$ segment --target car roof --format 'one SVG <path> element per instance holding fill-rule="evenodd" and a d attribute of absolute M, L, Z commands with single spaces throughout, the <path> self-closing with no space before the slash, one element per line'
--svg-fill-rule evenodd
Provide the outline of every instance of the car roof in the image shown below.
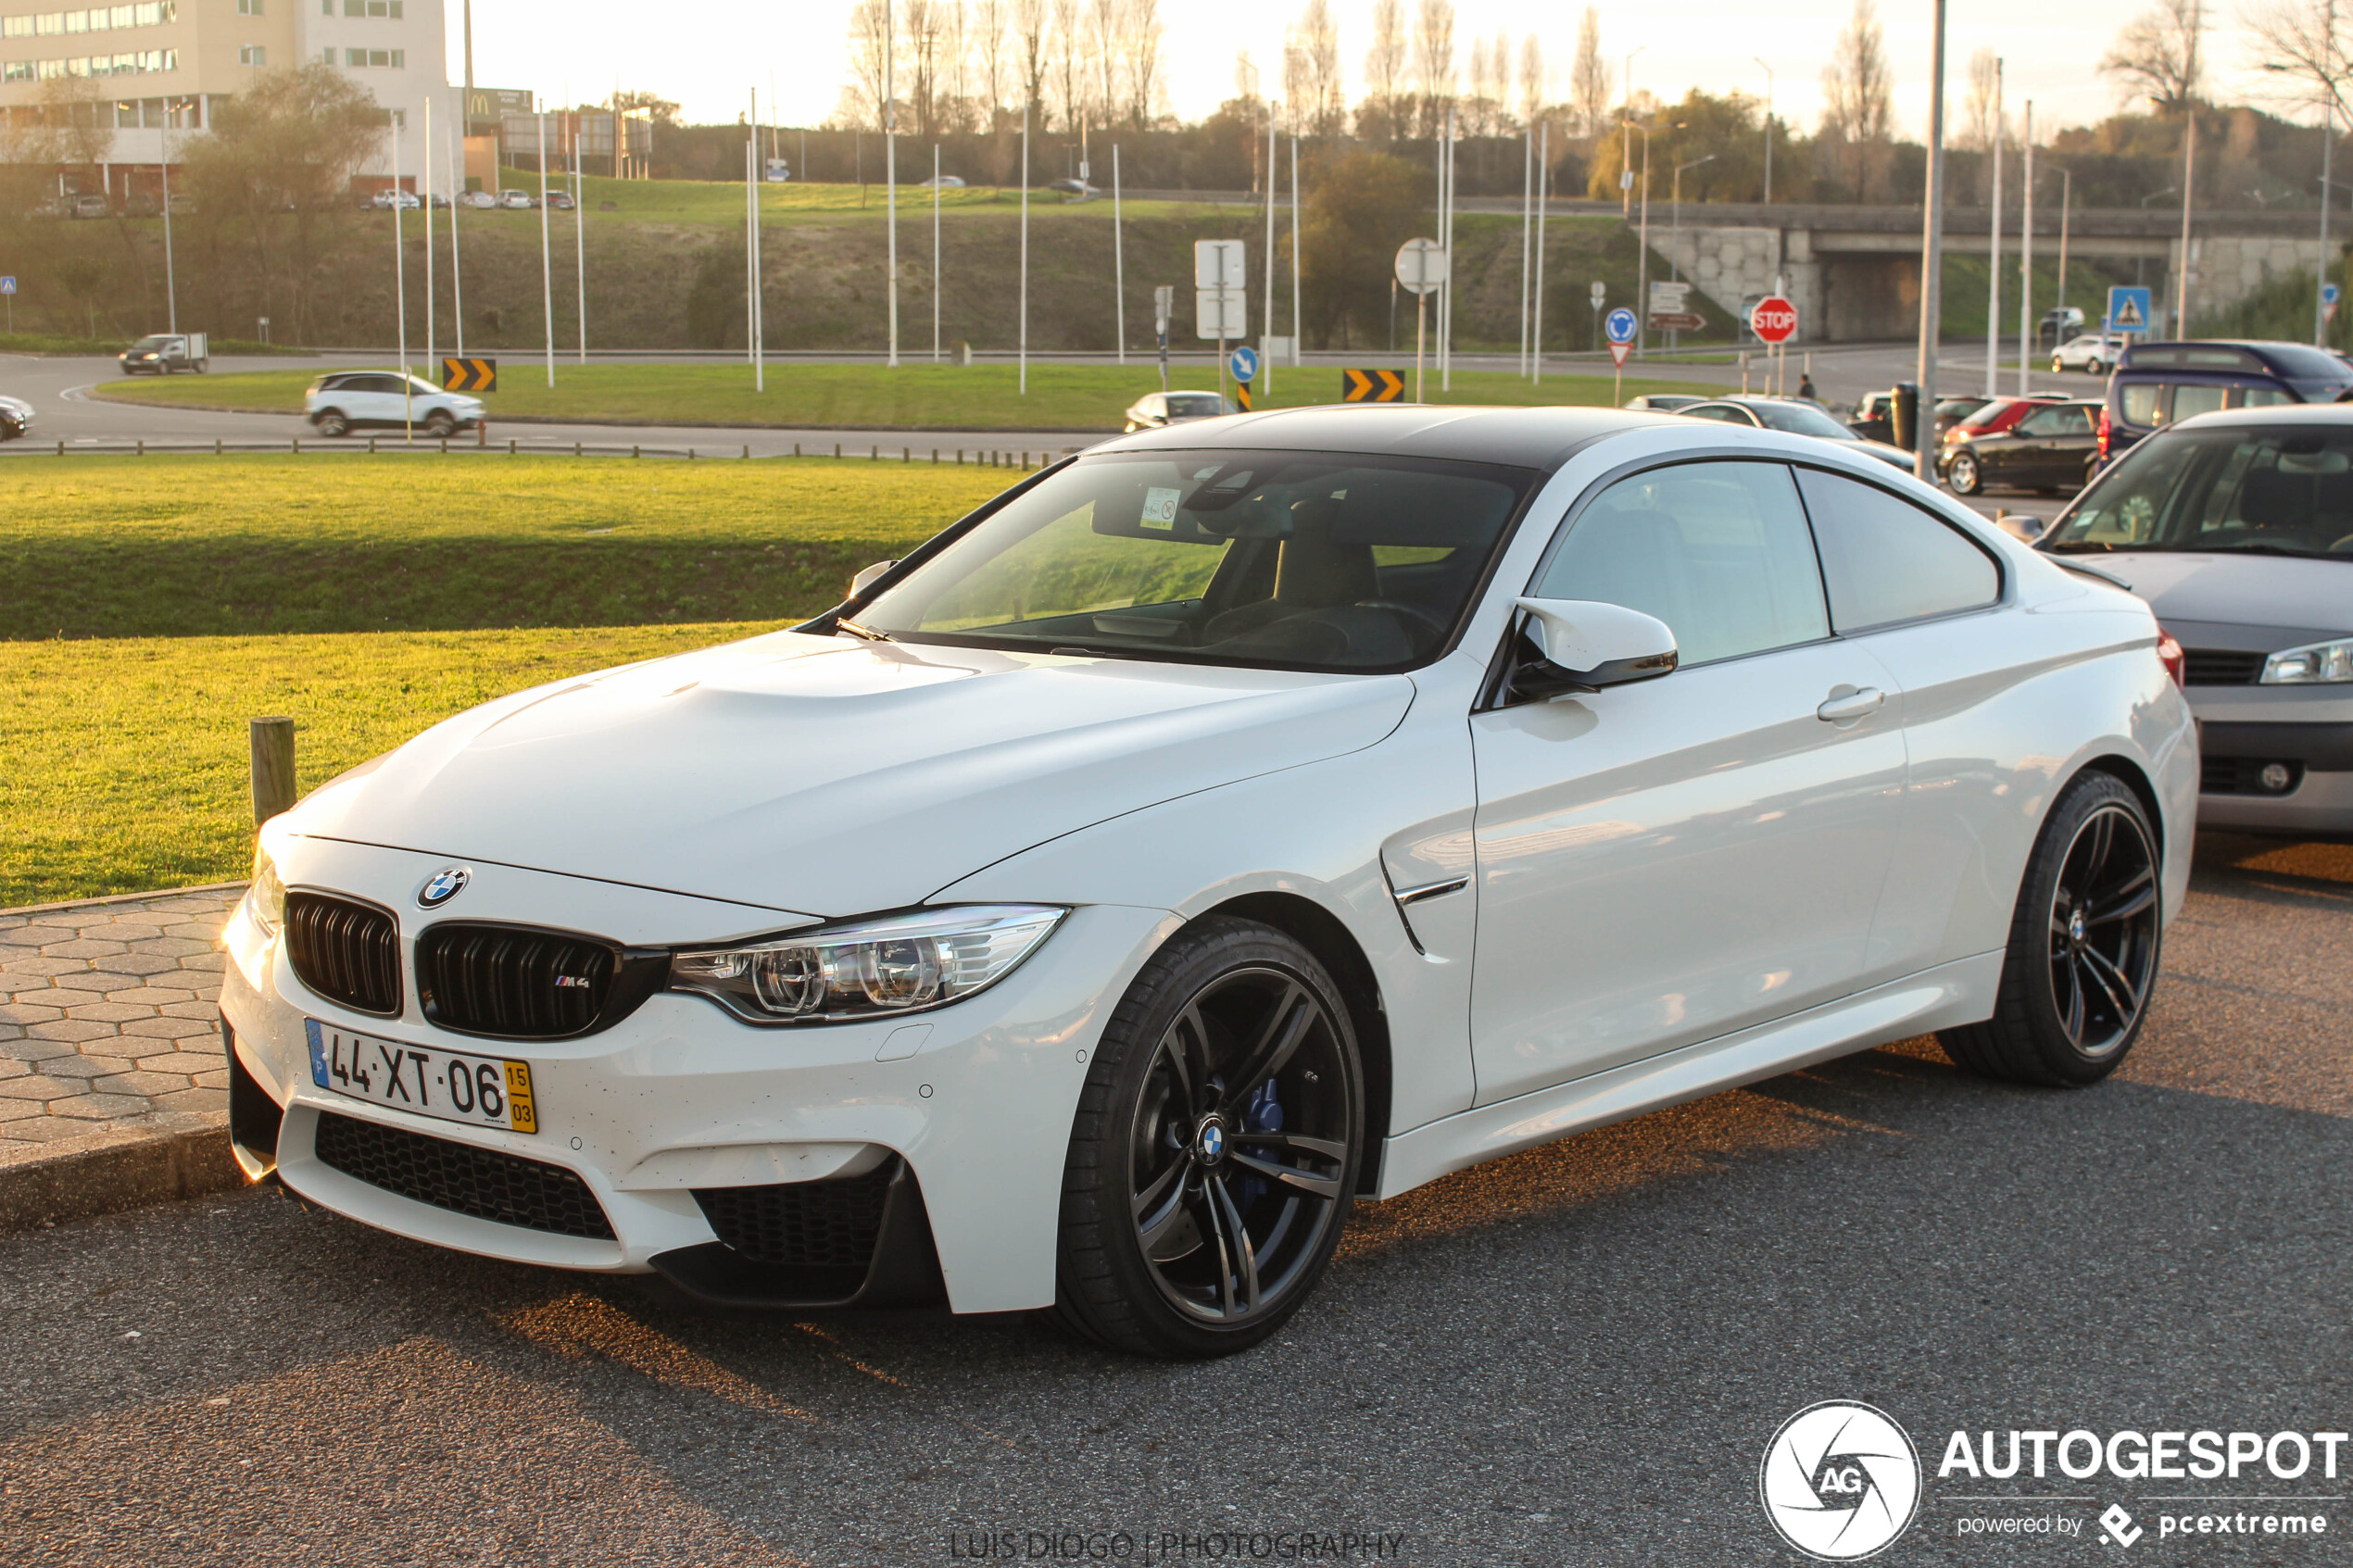
<path fill-rule="evenodd" d="M 1653 427 L 1683 428 L 1680 415 L 1581 407 L 1499 408 L 1366 404 L 1277 410 L 1227 417 L 1206 431 L 1202 423 L 1115 438 L 1091 449 L 1096 452 L 1198 449 L 1206 445 L 1235 449 L 1360 452 L 1492 463 L 1550 470 L 1590 442 L 1617 433 Z"/>
<path fill-rule="evenodd" d="M 2200 429 L 2221 427 L 2239 428 L 2281 425 L 2338 427 L 2353 427 L 2353 404 L 2286 404 L 2223 410 L 2197 415 L 2171 425 L 2160 427 L 2160 432 L 2187 428 L 2193 423 Z"/>

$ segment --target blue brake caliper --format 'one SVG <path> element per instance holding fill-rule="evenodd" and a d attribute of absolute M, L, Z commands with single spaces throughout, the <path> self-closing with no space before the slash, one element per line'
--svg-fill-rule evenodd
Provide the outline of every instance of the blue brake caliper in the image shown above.
<path fill-rule="evenodd" d="M 1252 1132 L 1280 1132 L 1284 1124 L 1284 1110 L 1277 1096 L 1277 1082 L 1270 1077 L 1246 1102 L 1243 1113 L 1244 1127 Z M 1252 1175 L 1239 1179 L 1235 1184 L 1237 1203 L 1245 1210 L 1268 1190 L 1268 1184 L 1261 1177 Z"/>

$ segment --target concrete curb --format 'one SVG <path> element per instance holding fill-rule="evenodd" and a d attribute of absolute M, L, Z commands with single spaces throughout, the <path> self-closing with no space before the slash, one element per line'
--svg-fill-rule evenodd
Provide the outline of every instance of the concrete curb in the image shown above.
<path fill-rule="evenodd" d="M 226 1111 L 163 1117 L 151 1123 L 109 1129 L 49 1144 L 28 1153 L 0 1158 L 0 1235 L 47 1226 L 150 1205 L 204 1197 L 242 1188 L 247 1181 L 231 1153 Z"/>
<path fill-rule="evenodd" d="M 92 897 L 16 907 L 0 908 L 1 918 L 134 902 L 145 902 L 173 897 L 217 893 L 241 892 L 248 885 L 245 879 L 232 882 Z"/>
<path fill-rule="evenodd" d="M 1085 435 L 1105 437 L 1121 433 L 1117 429 L 1105 427 L 1028 427 L 1017 430 L 976 432 L 947 428 L 832 424 L 803 421 L 747 421 L 708 420 L 698 422 L 691 428 L 717 430 L 811 430 L 847 433 L 862 433 L 900 435 L 959 434 L 1013 438 L 1026 435 Z M 207 411 L 301 418 L 301 410 L 152 400 L 117 395 L 94 386 L 89 389 L 90 398 L 123 407 L 137 407 L 166 410 Z M 494 432 L 501 425 L 598 425 L 615 430 L 660 428 L 573 416 L 533 416 L 504 414 L 490 421 Z"/>

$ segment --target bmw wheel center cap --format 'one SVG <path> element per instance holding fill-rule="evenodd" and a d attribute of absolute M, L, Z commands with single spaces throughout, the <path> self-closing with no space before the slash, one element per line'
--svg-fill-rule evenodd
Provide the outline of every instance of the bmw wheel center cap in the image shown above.
<path fill-rule="evenodd" d="M 449 867 L 437 872 L 422 888 L 416 897 L 420 907 L 427 909 L 438 908 L 452 899 L 469 884 L 471 875 L 470 871 L 462 867 Z"/>
<path fill-rule="evenodd" d="M 1195 1142 L 1196 1152 L 1202 1162 L 1214 1164 L 1221 1159 L 1225 1149 L 1226 1135 L 1222 1122 L 1214 1115 L 1203 1120 L 1198 1130 Z"/>

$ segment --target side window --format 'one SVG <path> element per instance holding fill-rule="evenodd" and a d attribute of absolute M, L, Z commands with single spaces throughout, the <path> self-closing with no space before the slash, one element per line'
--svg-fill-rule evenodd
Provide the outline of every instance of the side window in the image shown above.
<path fill-rule="evenodd" d="M 2067 411 L 2059 408 L 2045 408 L 2036 412 L 2021 421 L 2018 427 L 2019 433 L 2027 436 L 2048 436 L 2061 433 L 2066 427 L 2065 415 Z"/>
<path fill-rule="evenodd" d="M 1754 426 L 1755 420 L 1744 412 L 1731 406 L 1704 404 L 1680 410 L 1687 415 L 1718 421 Z"/>
<path fill-rule="evenodd" d="M 2061 410 L 2066 416 L 2059 433 L 2070 435 L 2089 435 L 2095 432 L 2094 411 L 2087 406 L 2076 405 Z"/>
<path fill-rule="evenodd" d="M 2296 400 L 2283 389 L 2271 387 L 2249 386 L 2243 389 L 2235 407 L 2268 407 L 2290 404 Z"/>
<path fill-rule="evenodd" d="M 1682 664 L 1695 664 L 1824 639 L 1830 631 L 1816 557 L 1789 469 L 1778 463 L 1727 461 L 1679 465 L 1633 476 L 1613 484 L 1577 516 L 1532 592 L 1540 597 L 1607 601 L 1655 615 L 1675 632 Z"/>
<path fill-rule="evenodd" d="M 2159 383 L 2133 382 L 2120 388 L 2121 413 L 2124 423 L 2138 427 L 2155 426 L 2163 422 L 2160 394 L 2166 389 Z"/>
<path fill-rule="evenodd" d="M 1843 633 L 1993 604 L 2001 590 L 1998 569 L 1984 550 L 1950 524 L 1892 494 L 1858 481 L 1813 470 L 1799 470 L 1799 481 L 1819 548 L 1833 622 Z"/>
<path fill-rule="evenodd" d="M 2221 409 L 2225 405 L 2230 388 L 2219 385 L 2185 384 L 2175 387 L 2171 414 L 2171 422 L 2178 422 L 2196 415 Z"/>

